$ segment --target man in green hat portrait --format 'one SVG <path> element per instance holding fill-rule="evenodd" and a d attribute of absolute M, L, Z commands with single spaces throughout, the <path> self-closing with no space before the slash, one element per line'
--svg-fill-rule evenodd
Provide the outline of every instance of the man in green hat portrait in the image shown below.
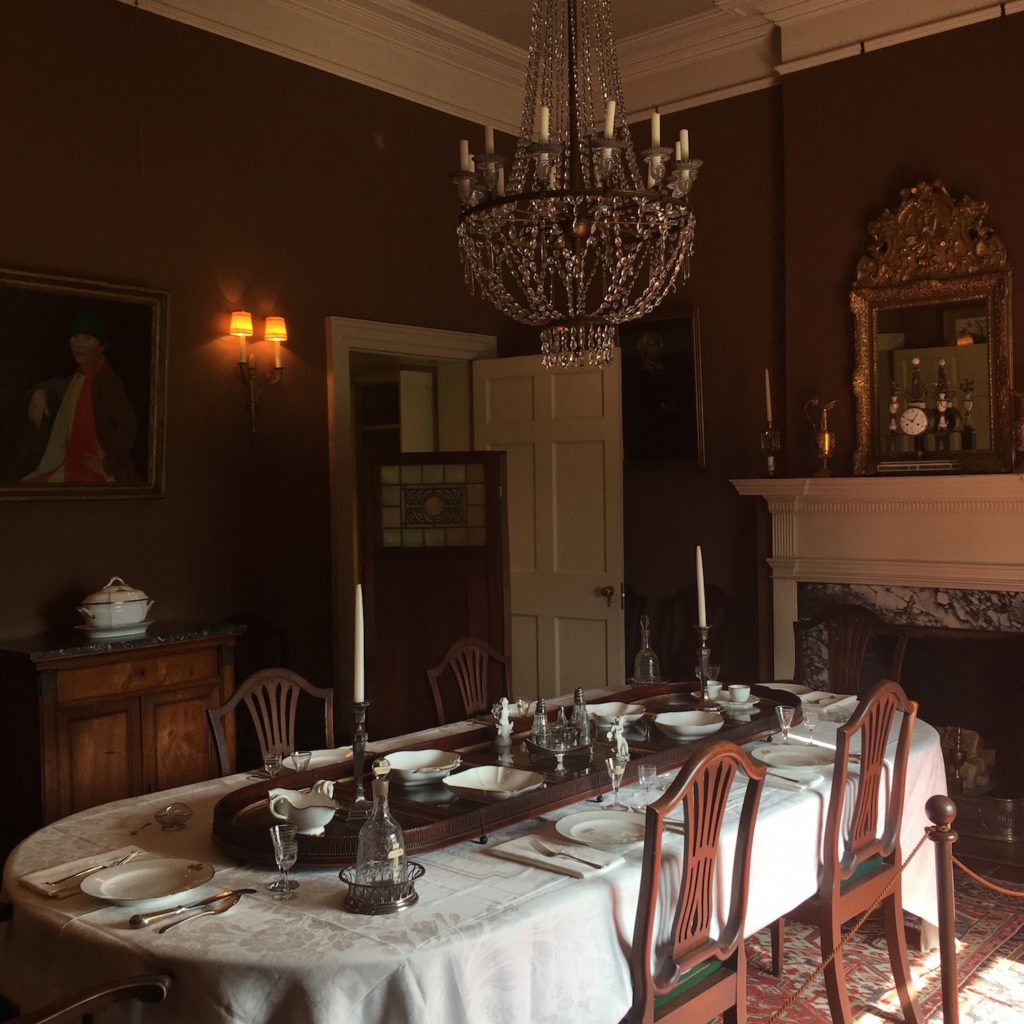
<path fill-rule="evenodd" d="M 78 313 L 70 325 L 70 350 L 78 369 L 71 376 L 46 380 L 33 390 L 29 400 L 28 419 L 38 430 L 50 429 L 47 443 L 37 468 L 22 479 L 22 483 L 92 484 L 137 482 L 138 477 L 130 457 L 137 430 L 137 422 L 120 378 L 110 366 L 105 354 L 110 340 L 106 323 L 97 312 L 86 310 Z"/>

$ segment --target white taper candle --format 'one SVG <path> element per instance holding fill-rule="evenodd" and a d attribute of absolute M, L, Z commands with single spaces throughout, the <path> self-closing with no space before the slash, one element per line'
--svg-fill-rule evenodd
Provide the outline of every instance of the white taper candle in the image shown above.
<path fill-rule="evenodd" d="M 701 627 L 707 627 L 704 574 L 701 548 L 698 544 L 696 551 L 697 606 L 698 614 L 698 625 Z"/>
<path fill-rule="evenodd" d="M 773 423 L 773 416 L 769 368 L 765 368 L 765 391 L 766 413 L 767 421 L 769 424 Z"/>
<path fill-rule="evenodd" d="M 357 584 L 355 594 L 354 654 L 354 668 L 353 701 L 358 703 L 365 701 L 364 633 L 364 617 L 362 588 L 361 584 Z"/>

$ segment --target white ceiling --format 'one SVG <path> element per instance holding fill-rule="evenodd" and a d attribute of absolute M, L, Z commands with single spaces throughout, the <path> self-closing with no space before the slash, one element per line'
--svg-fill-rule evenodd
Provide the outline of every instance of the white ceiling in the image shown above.
<path fill-rule="evenodd" d="M 519 127 L 531 0 L 120 0 L 159 14 L 455 115 L 515 133 Z M 980 21 L 1024 10 L 1023 0 L 807 0 L 614 0 L 614 15 L 625 97 L 632 117 L 644 117 L 655 105 L 667 113 L 769 86 L 787 73 Z"/>

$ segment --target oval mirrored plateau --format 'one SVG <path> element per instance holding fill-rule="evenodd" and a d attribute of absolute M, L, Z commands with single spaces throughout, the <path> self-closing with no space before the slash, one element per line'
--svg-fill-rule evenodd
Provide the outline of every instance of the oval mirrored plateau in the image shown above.
<path fill-rule="evenodd" d="M 467 769 L 444 778 L 443 783 L 454 791 L 464 796 L 480 799 L 506 799 L 538 788 L 544 784 L 544 775 L 534 772 L 501 766 L 486 765 Z"/>
<path fill-rule="evenodd" d="M 115 868 L 106 869 L 88 876 L 81 883 L 81 890 L 89 895 L 113 904 L 125 906 L 173 897 L 200 887 L 213 879 L 216 870 L 208 863 L 180 858 L 144 857 Z"/>
<path fill-rule="evenodd" d="M 724 727 L 724 719 L 721 713 L 698 710 L 691 711 L 667 712 L 656 715 L 654 719 L 655 724 L 662 732 L 671 737 L 688 739 L 712 734 Z"/>
<path fill-rule="evenodd" d="M 638 721 L 643 717 L 645 710 L 644 705 L 620 702 L 608 702 L 588 705 L 588 711 L 600 724 L 608 726 L 612 725 L 616 717 L 620 717 L 624 724 L 630 724 Z"/>
<path fill-rule="evenodd" d="M 461 757 L 457 753 L 436 749 L 426 749 L 414 751 L 397 751 L 385 755 L 391 767 L 390 777 L 396 782 L 405 786 L 423 785 L 440 781 L 461 765 Z"/>
<path fill-rule="evenodd" d="M 761 685 L 768 688 L 777 690 L 801 697 L 813 693 L 811 688 L 803 685 L 790 683 L 778 682 L 768 682 Z"/>
<path fill-rule="evenodd" d="M 835 755 L 833 751 L 823 748 L 797 743 L 764 746 L 756 748 L 751 752 L 754 759 L 772 768 L 776 768 L 788 774 L 804 777 L 816 776 L 834 765 Z"/>
<path fill-rule="evenodd" d="M 605 849 L 616 849 L 644 842 L 645 822 L 643 817 L 627 811 L 600 810 L 574 812 L 558 820 L 555 824 L 556 831 L 563 837 L 584 845 Z"/>

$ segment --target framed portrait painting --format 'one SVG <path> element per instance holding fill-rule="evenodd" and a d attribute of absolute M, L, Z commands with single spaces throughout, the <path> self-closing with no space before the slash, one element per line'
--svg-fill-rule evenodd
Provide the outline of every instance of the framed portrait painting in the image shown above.
<path fill-rule="evenodd" d="M 705 462 L 698 314 L 694 309 L 670 319 L 641 321 L 619 326 L 622 367 L 622 416 L 624 461 L 629 462 L 684 462 L 703 466 Z"/>
<path fill-rule="evenodd" d="M 0 499 L 108 498 L 161 496 L 163 486 L 164 378 L 168 307 L 167 293 L 121 285 L 0 269 L 0 436 L 8 441 L 0 447 Z"/>

